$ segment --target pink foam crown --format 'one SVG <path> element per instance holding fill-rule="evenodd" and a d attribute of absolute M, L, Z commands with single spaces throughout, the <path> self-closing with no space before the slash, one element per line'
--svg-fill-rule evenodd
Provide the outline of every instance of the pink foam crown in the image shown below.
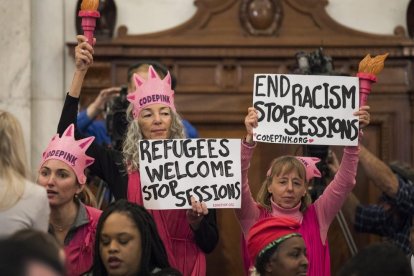
<path fill-rule="evenodd" d="M 320 159 L 315 157 L 311 157 L 295 156 L 304 166 L 306 171 L 306 177 L 307 181 L 310 181 L 312 178 L 317 177 L 321 177 L 321 174 L 319 170 L 316 166 L 316 163 L 320 162 Z"/>
<path fill-rule="evenodd" d="M 86 181 L 86 177 L 84 173 L 85 168 L 92 164 L 94 162 L 94 158 L 87 156 L 85 152 L 91 144 L 95 138 L 93 136 L 79 140 L 75 140 L 74 135 L 74 124 L 71 124 L 64 132 L 60 138 L 58 133 L 52 138 L 43 154 L 41 164 L 40 166 L 41 168 L 46 161 L 51 159 L 63 161 L 73 169 L 77 177 L 80 184 L 84 184 Z"/>
<path fill-rule="evenodd" d="M 295 156 L 295 158 L 301 162 L 304 165 L 306 173 L 306 180 L 309 181 L 313 178 L 316 177 L 321 177 L 321 174 L 319 170 L 316 166 L 316 163 L 320 162 L 320 159 L 315 157 L 311 157 Z M 271 166 L 267 172 L 266 176 L 269 177 L 271 176 L 271 172 L 272 168 Z"/>
<path fill-rule="evenodd" d="M 132 93 L 127 96 L 128 101 L 132 103 L 134 107 L 133 112 L 134 118 L 137 118 L 142 110 L 146 107 L 150 105 L 159 103 L 166 105 L 175 111 L 174 98 L 174 90 L 171 89 L 171 77 L 168 71 L 167 75 L 162 81 L 152 66 L 149 66 L 148 73 L 148 78 L 147 80 L 135 73 L 133 76 L 136 86 L 136 90 Z"/>

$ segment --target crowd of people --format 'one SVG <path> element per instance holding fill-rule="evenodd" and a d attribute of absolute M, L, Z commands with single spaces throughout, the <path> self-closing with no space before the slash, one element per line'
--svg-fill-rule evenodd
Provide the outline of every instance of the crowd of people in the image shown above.
<path fill-rule="evenodd" d="M 0 275 L 169 275 L 202 276 L 207 274 L 206 256 L 216 248 L 219 238 L 216 210 L 207 208 L 205 203 L 192 198 L 188 210 L 148 210 L 144 208 L 141 187 L 138 141 L 144 139 L 180 139 L 197 136 L 176 111 L 174 100 L 175 81 L 164 67 L 146 62 L 133 66 L 129 72 L 126 115 L 127 125 L 120 149 L 109 146 L 112 142 L 103 122 L 95 119 L 111 98 L 121 92 L 121 88 L 115 87 L 103 90 L 87 109 L 77 113 L 84 78 L 93 61 L 94 50 L 85 37 L 80 35 L 75 50 L 76 67 L 70 89 L 66 97 L 56 134 L 51 139 L 41 158 L 36 183 L 29 181 L 22 130 L 17 118 L 5 111 L 0 111 L 0 246 Z M 410 259 L 413 263 L 413 228 L 414 170 L 395 164 L 388 166 L 361 145 L 362 131 L 357 146 L 344 146 L 341 162 L 335 159 L 328 165 L 335 176 L 320 196 L 313 203 L 308 192 L 313 178 L 322 177 L 317 167 L 318 158 L 303 156 L 280 156 L 272 160 L 255 201 L 249 189 L 258 179 L 249 179 L 249 167 L 257 143 L 253 138 L 253 130 L 258 124 L 257 110 L 249 106 L 245 121 L 246 135 L 241 143 L 241 208 L 234 210 L 242 231 L 242 253 L 245 275 L 331 275 L 328 230 L 333 220 L 342 207 L 350 204 L 359 161 L 367 174 L 383 193 L 380 204 L 365 206 L 354 200 L 350 208 L 354 214 L 353 221 L 357 230 L 377 234 L 388 238 L 392 243 L 381 244 L 363 250 L 343 267 L 340 275 L 411 275 Z M 88 188 L 86 170 L 106 182 L 114 200 L 101 211 L 97 206 L 93 194 Z M 362 106 L 352 115 L 359 119 L 359 128 L 364 129 L 370 122 L 369 106 Z M 378 259 L 385 268 L 368 269 L 366 264 Z M 147 97 L 151 97 L 152 101 L 142 101 Z"/>

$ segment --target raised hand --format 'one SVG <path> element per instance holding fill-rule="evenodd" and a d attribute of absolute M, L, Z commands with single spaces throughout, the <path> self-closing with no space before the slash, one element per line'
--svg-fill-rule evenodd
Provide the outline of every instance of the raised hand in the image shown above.
<path fill-rule="evenodd" d="M 87 42 L 87 38 L 86 37 L 82 35 L 77 35 L 79 36 L 76 36 L 78 44 L 75 48 L 75 61 L 76 69 L 80 71 L 86 71 L 93 62 L 93 58 L 94 50 L 92 46 Z"/>
<path fill-rule="evenodd" d="M 197 230 L 199 227 L 201 221 L 204 217 L 204 216 L 208 214 L 208 209 L 205 203 L 206 202 L 200 202 L 195 200 L 194 196 L 191 196 L 191 201 L 192 209 L 188 210 L 187 211 L 187 219 L 192 229 Z"/>
<path fill-rule="evenodd" d="M 369 125 L 370 121 L 370 113 L 367 111 L 371 108 L 368 106 L 361 106 L 359 110 L 359 111 L 353 113 L 353 115 L 358 116 L 359 116 L 359 121 L 361 130 L 363 128 L 364 128 Z"/>
<path fill-rule="evenodd" d="M 256 128 L 258 125 L 258 119 L 257 110 L 253 107 L 249 107 L 248 109 L 248 113 L 245 118 L 245 125 L 247 134 L 246 135 L 246 142 L 250 144 L 253 142 L 253 128 Z"/>
<path fill-rule="evenodd" d="M 119 95 L 120 91 L 121 91 L 121 87 L 111 87 L 103 89 L 102 89 L 99 94 L 92 103 L 88 106 L 87 110 L 87 114 L 89 118 L 93 118 L 99 114 L 100 112 L 104 111 L 106 104 L 115 96 Z"/>

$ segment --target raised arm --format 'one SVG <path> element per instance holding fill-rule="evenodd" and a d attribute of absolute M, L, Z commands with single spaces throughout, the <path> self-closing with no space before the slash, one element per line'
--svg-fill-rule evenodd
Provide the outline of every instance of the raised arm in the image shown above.
<path fill-rule="evenodd" d="M 86 112 L 87 116 L 90 118 L 94 118 L 104 111 L 106 104 L 115 96 L 119 95 L 120 91 L 121 91 L 121 87 L 111 87 L 103 89 L 102 89 L 99 94 L 91 104 L 87 107 Z"/>
<path fill-rule="evenodd" d="M 325 242 L 327 237 L 327 232 L 332 221 L 341 208 L 348 195 L 352 190 L 355 184 L 355 180 L 356 176 L 359 157 L 359 146 L 349 146 L 344 148 L 344 153 L 338 170 L 333 180 L 326 188 L 324 192 L 315 202 L 315 206 L 318 218 L 318 221 L 320 229 L 320 233 L 322 241 Z M 369 106 L 362 106 L 358 111 L 354 113 L 355 116 L 359 116 L 360 128 L 366 127 L 370 123 Z"/>
<path fill-rule="evenodd" d="M 87 39 L 84 35 L 79 35 L 76 37 L 78 44 L 75 48 L 75 65 L 76 67 L 69 92 L 69 95 L 76 98 L 79 98 L 84 78 L 90 66 L 93 62 L 93 55 L 94 51 L 92 46 L 87 43 Z"/>
<path fill-rule="evenodd" d="M 86 37 L 80 35 L 77 36 L 78 44 L 75 48 L 75 61 L 76 67 L 68 95 L 65 100 L 58 126 L 58 133 L 62 135 L 64 131 L 71 123 L 75 124 L 75 135 L 77 139 L 82 138 L 77 128 L 77 114 L 79 99 L 84 78 L 89 67 L 93 61 L 93 49 L 86 41 Z M 113 150 L 108 150 L 94 141 L 87 150 L 87 154 L 95 159 L 95 161 L 89 168 L 98 176 L 106 182 L 107 182 L 112 192 L 116 198 L 126 197 L 126 184 L 121 181 L 122 177 L 119 168 L 123 165 L 120 153 Z"/>
<path fill-rule="evenodd" d="M 258 207 L 252 196 L 249 186 L 248 176 L 248 172 L 250 165 L 250 161 L 252 157 L 256 144 L 253 140 L 253 128 L 257 127 L 258 119 L 256 110 L 252 107 L 248 108 L 248 113 L 245 119 L 245 125 L 247 133 L 244 141 L 242 141 L 241 148 L 241 178 L 242 184 L 241 205 L 241 209 L 235 209 L 235 212 L 241 226 L 243 232 L 246 236 L 250 228 L 257 220 L 259 218 L 260 212 Z"/>
<path fill-rule="evenodd" d="M 397 176 L 393 172 L 388 165 L 387 165 L 363 146 L 361 146 L 360 157 L 360 161 L 363 168 L 368 178 L 371 179 L 378 188 L 390 197 L 395 198 L 398 191 L 398 187 L 399 185 Z"/>
<path fill-rule="evenodd" d="M 77 123 L 77 106 L 81 92 L 83 81 L 89 67 L 93 62 L 93 48 L 87 42 L 87 37 L 78 34 L 77 39 L 78 44 L 75 48 L 75 70 L 69 91 L 67 99 L 65 101 L 60 120 L 58 126 L 58 133 L 62 134 L 71 123 Z"/>

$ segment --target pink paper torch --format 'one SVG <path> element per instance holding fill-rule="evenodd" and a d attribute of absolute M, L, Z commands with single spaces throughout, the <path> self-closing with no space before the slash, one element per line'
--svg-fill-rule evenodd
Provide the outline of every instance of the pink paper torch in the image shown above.
<path fill-rule="evenodd" d="M 96 19 L 100 17 L 100 14 L 98 10 L 97 11 L 99 4 L 99 0 L 83 0 L 81 4 L 81 10 L 79 11 L 78 16 L 82 18 L 82 20 L 81 25 L 84 32 L 84 34 L 87 38 L 90 45 L 93 45 L 94 32 L 96 25 Z"/>
<path fill-rule="evenodd" d="M 372 59 L 369 53 L 359 64 L 359 67 L 357 75 L 359 79 L 360 91 L 360 106 L 366 105 L 369 93 L 371 92 L 371 85 L 377 81 L 377 75 L 381 72 L 384 67 L 384 62 L 389 53 L 384 54 L 376 56 Z"/>

